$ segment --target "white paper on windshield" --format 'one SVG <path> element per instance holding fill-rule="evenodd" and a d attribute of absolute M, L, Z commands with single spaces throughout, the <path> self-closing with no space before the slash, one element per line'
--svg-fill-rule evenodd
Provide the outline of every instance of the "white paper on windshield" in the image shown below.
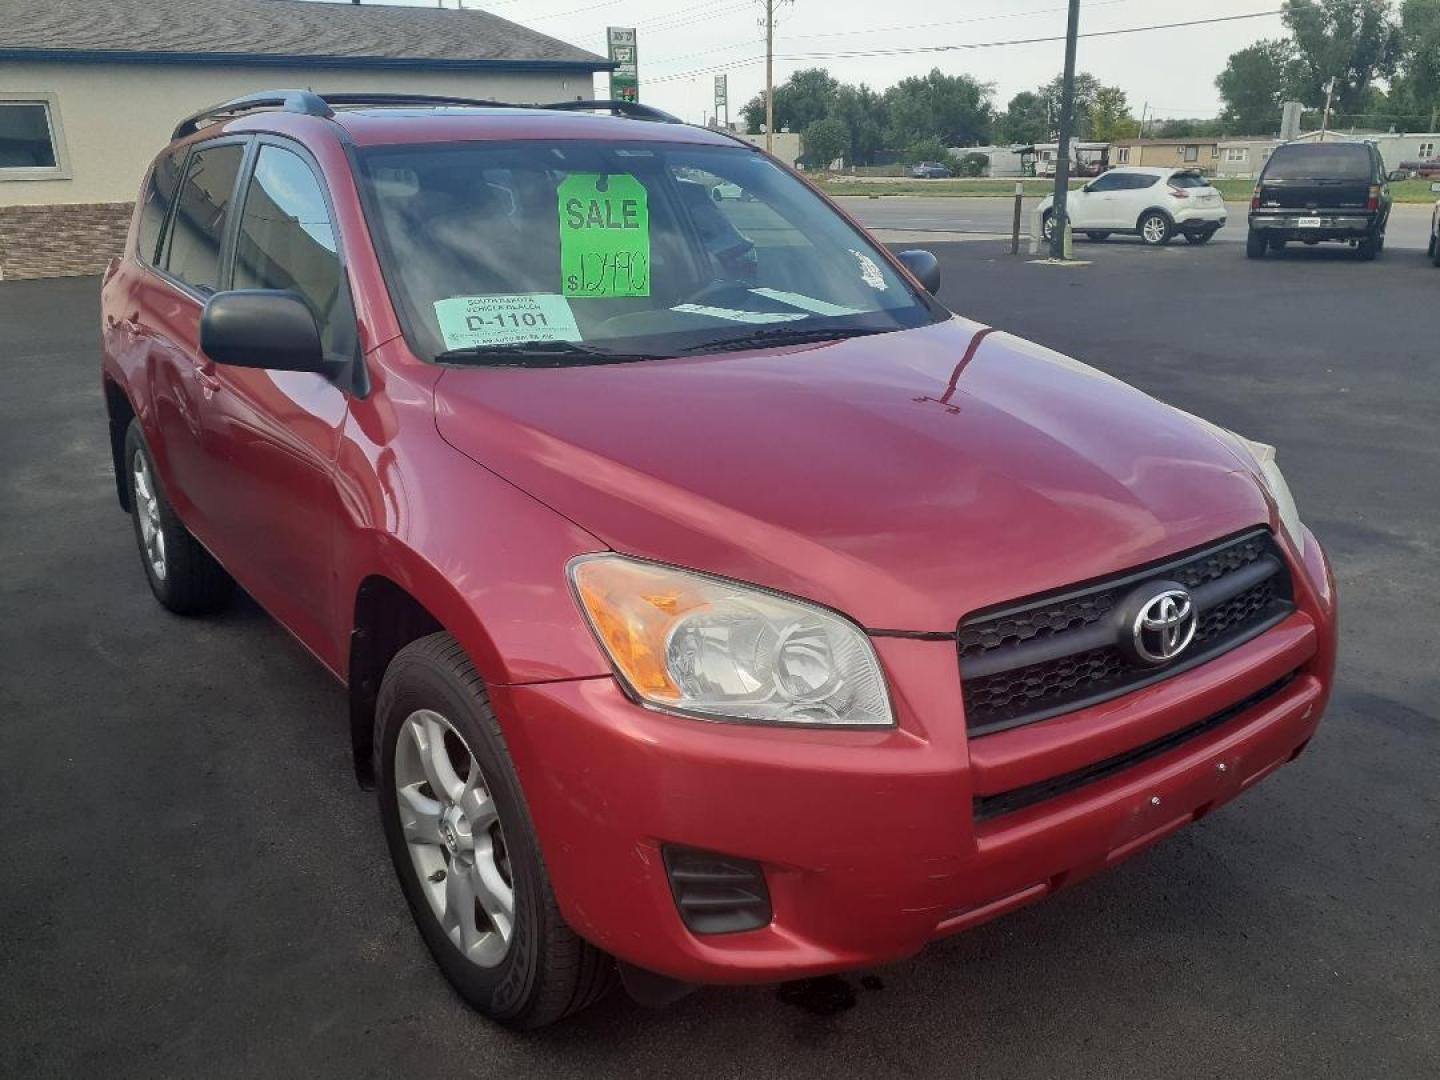
<path fill-rule="evenodd" d="M 552 341 L 581 341 L 582 337 L 566 297 L 556 294 L 509 294 L 449 298 L 434 302 L 437 321 L 447 349 L 454 349 Z"/>
<path fill-rule="evenodd" d="M 671 307 L 672 311 L 706 316 L 735 322 L 761 324 L 788 322 L 808 318 L 804 313 L 757 312 L 693 304 L 682 304 Z"/>
<path fill-rule="evenodd" d="M 756 295 L 816 314 L 828 316 L 844 316 L 861 314 L 861 310 L 831 303 L 802 294 L 766 288 L 754 288 L 749 291 Z"/>

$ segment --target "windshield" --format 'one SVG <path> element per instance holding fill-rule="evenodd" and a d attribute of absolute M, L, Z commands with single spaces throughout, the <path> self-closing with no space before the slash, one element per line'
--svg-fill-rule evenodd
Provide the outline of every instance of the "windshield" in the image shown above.
<path fill-rule="evenodd" d="M 1301 146 L 1282 146 L 1276 149 L 1265 172 L 1265 180 L 1298 180 L 1343 179 L 1368 180 L 1371 175 L 1371 159 L 1365 145 L 1332 143 L 1323 145 Z"/>
<path fill-rule="evenodd" d="M 753 150 L 673 144 L 515 141 L 388 147 L 360 152 L 361 171 L 386 278 L 414 347 L 427 359 L 530 364 L 558 358 L 570 363 L 680 355 L 756 344 L 835 338 L 915 327 L 947 317 L 939 305 L 914 290 L 871 243 L 798 180 Z"/>

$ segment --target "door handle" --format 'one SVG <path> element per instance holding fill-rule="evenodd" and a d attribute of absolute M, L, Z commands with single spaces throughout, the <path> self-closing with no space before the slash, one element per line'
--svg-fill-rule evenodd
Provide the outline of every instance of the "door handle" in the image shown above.
<path fill-rule="evenodd" d="M 206 359 L 194 362 L 193 369 L 196 380 L 205 396 L 209 398 L 222 388 L 222 382 L 215 373 L 213 361 Z"/>

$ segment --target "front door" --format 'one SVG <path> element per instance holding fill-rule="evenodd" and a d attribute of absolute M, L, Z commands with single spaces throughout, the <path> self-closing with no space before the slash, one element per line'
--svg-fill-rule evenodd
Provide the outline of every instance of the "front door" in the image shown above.
<path fill-rule="evenodd" d="M 204 440 L 217 469 L 205 497 L 207 515 L 214 520 L 227 550 L 236 549 L 252 573 L 242 584 L 326 662 L 339 671 L 344 644 L 333 632 L 335 601 L 334 548 L 343 511 L 334 479 L 334 464 L 349 404 L 348 393 L 321 374 L 214 365 L 215 392 L 204 421 Z M 341 264 L 333 220 L 319 174 L 299 151 L 269 139 L 261 141 L 240 204 L 233 244 L 231 289 L 288 289 L 302 296 L 316 316 L 327 355 L 350 358 L 356 354 L 356 328 L 347 281 Z"/>

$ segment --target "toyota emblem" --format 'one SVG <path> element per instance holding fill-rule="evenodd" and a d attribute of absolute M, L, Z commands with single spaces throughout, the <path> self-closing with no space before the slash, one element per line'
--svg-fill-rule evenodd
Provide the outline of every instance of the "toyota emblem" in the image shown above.
<path fill-rule="evenodd" d="M 1137 657 L 1148 664 L 1162 664 L 1175 659 L 1191 644 L 1197 629 L 1197 614 L 1192 597 L 1186 589 L 1178 587 L 1167 587 L 1151 596 L 1141 604 L 1131 626 L 1131 644 Z"/>

